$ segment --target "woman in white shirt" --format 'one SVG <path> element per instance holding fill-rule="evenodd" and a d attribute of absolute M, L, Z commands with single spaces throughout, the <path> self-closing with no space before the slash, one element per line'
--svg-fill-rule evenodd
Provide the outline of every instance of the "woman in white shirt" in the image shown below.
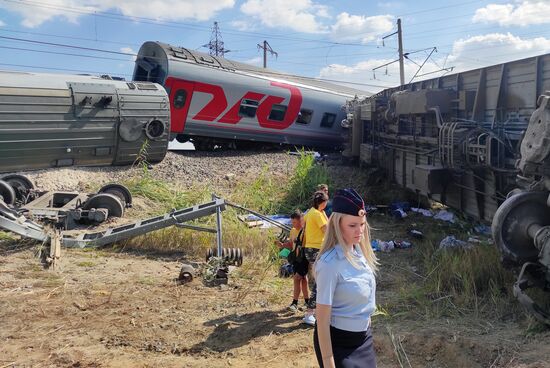
<path fill-rule="evenodd" d="M 375 311 L 375 280 L 374 273 L 377 268 L 377 260 L 371 247 L 365 209 L 363 200 L 354 189 L 345 189 L 337 192 L 333 199 L 333 212 L 329 220 L 323 244 L 315 265 L 315 271 L 317 283 L 316 312 L 317 322 L 314 333 L 314 343 L 317 359 L 321 367 L 367 368 L 376 367 L 376 362 L 369 316 Z"/>

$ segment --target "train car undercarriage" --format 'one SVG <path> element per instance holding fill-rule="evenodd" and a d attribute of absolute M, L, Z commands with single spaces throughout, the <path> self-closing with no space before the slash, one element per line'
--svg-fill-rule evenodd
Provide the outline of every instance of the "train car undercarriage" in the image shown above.
<path fill-rule="evenodd" d="M 456 209 L 473 219 L 492 223 L 493 237 L 502 255 L 503 263 L 519 271 L 519 277 L 513 288 L 514 295 L 541 321 L 550 325 L 550 314 L 528 296 L 526 290 L 535 287 L 550 292 L 550 92 L 544 92 L 550 89 L 550 55 L 540 56 L 427 80 L 383 91 L 366 99 L 355 106 L 349 145 L 345 152 L 345 156 L 358 158 L 361 164 L 383 168 L 389 179 L 417 193 Z"/>

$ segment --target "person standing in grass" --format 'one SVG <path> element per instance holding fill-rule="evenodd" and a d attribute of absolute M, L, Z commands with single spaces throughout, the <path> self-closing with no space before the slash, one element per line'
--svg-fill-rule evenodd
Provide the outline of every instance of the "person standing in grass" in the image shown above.
<path fill-rule="evenodd" d="M 303 294 L 305 305 L 309 303 L 307 274 L 308 272 L 308 262 L 304 255 L 303 248 L 303 232 L 304 216 L 301 211 L 297 210 L 289 216 L 291 217 L 292 229 L 290 230 L 289 241 L 291 245 L 291 252 L 293 252 L 293 256 L 289 256 L 289 262 L 292 264 L 294 273 L 293 278 L 293 299 L 289 309 L 294 312 L 298 312 L 298 300 L 301 293 Z"/>
<path fill-rule="evenodd" d="M 345 189 L 337 192 L 333 199 L 333 212 L 328 223 L 325 237 L 314 268 L 317 282 L 316 309 L 317 320 L 314 332 L 314 346 L 319 366 L 325 368 L 338 367 L 347 368 L 356 367 L 369 368 L 376 367 L 376 362 L 371 329 L 371 316 L 375 309 L 375 291 L 376 287 L 374 273 L 377 269 L 377 259 L 370 245 L 369 229 L 367 222 L 364 201 L 354 189 Z"/>
<path fill-rule="evenodd" d="M 305 216 L 305 222 L 304 253 L 306 258 L 309 263 L 309 271 L 308 276 L 311 292 L 307 310 L 303 320 L 305 324 L 315 325 L 315 302 L 316 288 L 314 276 L 312 270 L 312 266 L 316 259 L 320 248 L 323 241 L 328 219 L 324 211 L 329 198 L 327 194 L 321 191 L 314 192 L 313 201 L 313 206 L 308 211 Z"/>
<path fill-rule="evenodd" d="M 327 202 L 327 204 L 324 210 L 326 215 L 327 215 L 327 218 L 330 217 L 330 216 L 332 212 L 332 201 L 330 200 L 329 189 L 328 185 L 326 184 L 319 184 L 317 187 L 317 191 L 321 191 L 325 193 L 329 199 Z"/>

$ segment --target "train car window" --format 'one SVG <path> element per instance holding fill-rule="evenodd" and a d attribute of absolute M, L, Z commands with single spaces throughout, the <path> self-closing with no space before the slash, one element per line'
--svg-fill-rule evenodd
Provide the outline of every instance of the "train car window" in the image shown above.
<path fill-rule="evenodd" d="M 296 123 L 301 124 L 308 124 L 310 123 L 312 118 L 313 112 L 312 110 L 302 109 L 300 111 L 296 120 Z"/>
<path fill-rule="evenodd" d="M 336 119 L 336 115 L 331 113 L 324 113 L 323 116 L 320 126 L 323 127 L 327 128 L 331 128 L 333 125 Z"/>
<path fill-rule="evenodd" d="M 174 97 L 174 108 L 176 109 L 180 109 L 185 106 L 187 96 L 187 92 L 183 89 L 179 89 L 181 90 L 177 90 Z"/>
<path fill-rule="evenodd" d="M 287 106 L 274 104 L 271 111 L 269 115 L 269 119 L 271 120 L 278 121 L 283 121 L 284 119 L 287 108 Z"/>
<path fill-rule="evenodd" d="M 255 117 L 257 108 L 258 108 L 259 102 L 255 100 L 245 99 L 243 99 L 240 106 L 238 115 L 241 117 Z"/>

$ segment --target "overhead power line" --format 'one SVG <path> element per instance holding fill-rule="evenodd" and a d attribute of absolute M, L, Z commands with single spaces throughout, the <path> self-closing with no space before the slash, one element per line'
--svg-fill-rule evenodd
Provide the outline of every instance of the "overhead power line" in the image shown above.
<path fill-rule="evenodd" d="M 137 16 L 127 16 L 127 15 L 103 11 L 93 11 L 89 9 L 52 5 L 47 3 L 35 1 L 21 0 L 0 0 L 0 1 L 15 4 L 34 7 L 59 10 L 98 17 L 113 19 L 122 20 L 134 23 L 142 23 L 173 28 L 195 29 L 201 31 L 212 31 L 209 27 L 202 26 L 194 24 L 181 22 L 167 21 L 162 21 L 157 19 Z M 374 45 L 366 45 L 361 43 L 343 42 L 320 40 L 298 37 L 291 37 L 279 34 L 268 34 L 256 32 L 238 31 L 235 30 L 231 31 L 224 31 L 225 34 L 233 34 L 242 36 L 253 37 L 264 36 L 272 39 L 293 40 L 305 42 L 330 44 L 337 45 L 369 47 L 377 47 Z"/>
<path fill-rule="evenodd" d="M 78 49 L 88 51 L 99 52 L 111 54 L 133 56 L 137 56 L 136 53 L 123 52 L 93 48 L 71 45 L 41 41 L 26 39 L 2 36 L 0 36 L 0 39 L 6 39 L 50 46 L 71 48 L 72 49 Z M 353 85 L 358 85 L 379 88 L 388 88 L 391 86 L 385 86 L 373 84 L 350 82 L 344 80 L 340 80 L 321 78 L 315 78 L 302 76 L 286 73 L 267 71 L 263 71 L 262 73 L 281 78 L 286 76 L 299 79 L 306 80 L 326 81 L 327 82 L 341 83 Z M 43 68 L 45 69 L 82 72 L 87 73 L 94 73 L 96 72 L 58 68 Z M 241 67 L 238 70 L 252 72 L 258 72 L 258 69 L 249 69 Z M 25 67 L 24 65 L 12 64 L 3 64 L 5 65 L 9 65 Z M 42 67 L 34 66 L 28 66 L 31 68 L 36 68 L 40 69 Z"/>
<path fill-rule="evenodd" d="M 19 68 L 39 69 L 48 70 L 61 71 L 72 72 L 89 74 L 102 75 L 115 75 L 132 77 L 132 75 L 130 74 L 116 73 L 100 71 L 96 71 L 76 69 L 59 68 L 53 67 L 47 67 L 32 65 L 13 64 L 9 63 L 0 63 L 0 66 L 21 67 Z"/>

